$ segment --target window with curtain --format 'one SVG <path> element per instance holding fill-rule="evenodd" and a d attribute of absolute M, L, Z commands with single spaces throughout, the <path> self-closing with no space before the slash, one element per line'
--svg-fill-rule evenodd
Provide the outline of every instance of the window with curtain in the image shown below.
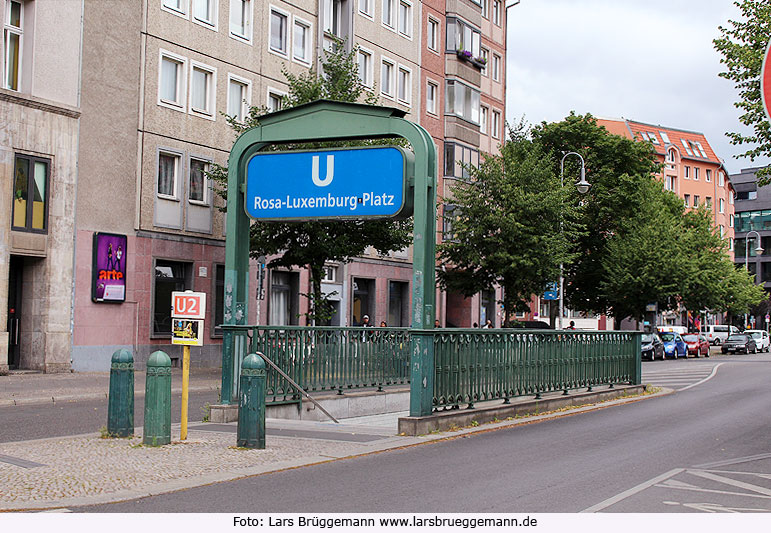
<path fill-rule="evenodd" d="M 230 34 L 247 40 L 251 40 L 250 29 L 251 0 L 230 0 Z"/>
<path fill-rule="evenodd" d="M 21 62 L 22 56 L 21 51 L 23 43 L 23 7 L 21 2 L 13 0 L 9 0 L 7 4 L 0 2 L 4 9 L 3 19 L 4 21 L 3 44 L 3 88 L 18 91 L 20 90 L 21 77 Z"/>
<path fill-rule="evenodd" d="M 182 62 L 170 57 L 163 56 L 161 61 L 160 97 L 163 102 L 178 106 L 182 106 L 181 81 Z"/>
<path fill-rule="evenodd" d="M 180 155 L 165 153 L 159 153 L 158 185 L 157 195 L 172 198 L 176 198 L 176 180 Z"/>
<path fill-rule="evenodd" d="M 48 213 L 48 192 L 50 160 L 26 155 L 16 154 L 14 165 L 12 223 L 12 229 L 17 230 L 43 233 L 47 231 Z"/>
<path fill-rule="evenodd" d="M 207 182 L 205 173 L 208 168 L 208 161 L 194 159 L 190 159 L 190 168 L 188 198 L 191 202 L 202 203 L 207 203 Z"/>
<path fill-rule="evenodd" d="M 234 117 L 239 121 L 243 121 L 245 117 L 245 108 L 247 104 L 247 84 L 234 79 L 230 79 L 228 89 L 228 109 L 227 114 Z"/>

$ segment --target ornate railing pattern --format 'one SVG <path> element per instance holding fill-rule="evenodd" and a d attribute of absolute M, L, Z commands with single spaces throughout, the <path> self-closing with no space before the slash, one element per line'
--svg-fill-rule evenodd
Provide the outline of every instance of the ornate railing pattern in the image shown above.
<path fill-rule="evenodd" d="M 435 382 L 433 402 L 436 408 L 469 405 L 483 401 L 621 383 L 640 383 L 640 338 L 637 332 L 600 332 L 496 329 L 438 329 L 429 331 L 434 337 Z M 234 401 L 238 398 L 238 379 L 242 360 L 248 353 L 263 352 L 307 391 L 363 389 L 410 382 L 411 329 L 406 328 L 222 326 L 229 331 L 235 357 L 233 381 Z M 266 387 L 267 404 L 299 403 L 299 393 L 275 372 L 268 372 Z"/>
<path fill-rule="evenodd" d="M 526 395 L 538 395 L 548 392 L 622 383 L 639 383 L 639 335 L 633 332 L 598 332 L 498 330 L 438 330 L 434 341 L 434 355 L 436 374 L 434 386 L 434 406 L 447 407 Z"/>

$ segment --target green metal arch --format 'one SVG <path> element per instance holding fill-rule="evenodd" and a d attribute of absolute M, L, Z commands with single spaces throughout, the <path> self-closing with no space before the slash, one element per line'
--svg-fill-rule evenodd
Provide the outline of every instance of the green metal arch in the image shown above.
<path fill-rule="evenodd" d="M 273 144 L 402 137 L 411 145 L 415 158 L 414 199 L 412 328 L 433 329 L 435 305 L 436 172 L 437 168 L 436 148 L 430 135 L 419 125 L 404 119 L 405 113 L 396 108 L 321 100 L 260 117 L 259 125 L 246 131 L 238 137 L 231 151 L 229 159 L 227 204 L 228 208 L 226 247 L 224 321 L 226 325 L 247 324 L 249 253 L 249 221 L 244 208 L 244 184 L 247 164 L 252 155 Z M 415 335 L 413 340 L 411 412 L 414 416 L 431 414 L 433 383 L 433 338 Z M 222 401 L 229 404 L 232 399 L 232 386 L 235 370 L 231 333 L 225 329 L 222 358 Z"/>

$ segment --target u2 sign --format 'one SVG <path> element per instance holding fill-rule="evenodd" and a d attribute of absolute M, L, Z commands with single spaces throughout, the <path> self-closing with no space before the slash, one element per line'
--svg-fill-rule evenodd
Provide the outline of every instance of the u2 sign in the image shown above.
<path fill-rule="evenodd" d="M 174 291 L 172 294 L 172 310 L 171 314 L 172 318 L 200 320 L 205 319 L 206 301 L 206 293 L 187 291 Z"/>
<path fill-rule="evenodd" d="M 250 218 L 263 221 L 294 221 L 312 219 L 353 219 L 407 216 L 411 215 L 411 204 L 408 200 L 408 179 L 413 167 L 411 154 L 398 147 L 385 146 L 317 151 L 263 152 L 254 155 L 247 164 L 245 203 L 246 213 Z"/>

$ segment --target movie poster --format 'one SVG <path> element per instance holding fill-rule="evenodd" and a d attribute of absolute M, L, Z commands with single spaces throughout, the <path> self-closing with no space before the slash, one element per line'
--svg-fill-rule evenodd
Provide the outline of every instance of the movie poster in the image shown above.
<path fill-rule="evenodd" d="M 125 301 L 126 283 L 127 236 L 107 233 L 95 233 L 93 237 L 93 251 L 92 270 L 93 268 L 92 298 L 93 302 L 107 302 L 120 303 Z"/>

